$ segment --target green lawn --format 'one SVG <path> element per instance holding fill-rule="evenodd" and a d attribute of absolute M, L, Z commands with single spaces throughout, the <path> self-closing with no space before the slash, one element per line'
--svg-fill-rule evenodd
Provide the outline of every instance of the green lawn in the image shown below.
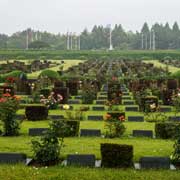
<path fill-rule="evenodd" d="M 67 70 L 69 67 L 77 65 L 81 62 L 86 62 L 82 60 L 64 60 L 64 62 L 65 62 L 63 66 L 64 66 L 63 70 Z M 33 78 L 37 78 L 42 71 L 41 69 L 40 71 L 32 72 L 34 73 L 29 73 L 27 74 L 28 78 L 31 78 L 29 79 Z M 62 65 L 60 65 L 50 68 L 48 68 L 48 69 L 56 71 L 58 71 L 60 66 Z M 55 62 L 60 62 L 57 60 L 51 60 Z"/>
<path fill-rule="evenodd" d="M 156 67 L 165 69 L 166 68 L 166 64 L 164 64 L 160 62 L 157 60 L 147 60 L 142 62 L 149 63 L 155 64 L 153 65 Z M 179 69 L 179 68 L 169 65 L 168 66 L 169 72 L 174 73 L 180 70 Z"/>

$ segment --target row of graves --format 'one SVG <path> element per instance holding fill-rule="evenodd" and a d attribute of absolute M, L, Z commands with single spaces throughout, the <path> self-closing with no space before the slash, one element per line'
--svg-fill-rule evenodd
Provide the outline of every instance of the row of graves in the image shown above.
<path fill-rule="evenodd" d="M 54 107 L 54 104 L 49 104 L 48 108 L 49 110 L 53 109 L 60 108 L 62 112 L 68 110 L 64 107 L 69 107 L 71 111 L 76 111 L 78 108 L 88 114 L 85 120 L 94 121 L 100 121 L 104 120 L 104 114 L 108 113 L 115 118 L 124 117 L 130 122 L 135 122 L 140 123 L 145 122 L 144 115 L 139 115 L 135 116 L 130 115 L 126 116 L 126 114 L 133 112 L 138 114 L 159 112 L 168 113 L 173 111 L 173 98 L 179 96 L 179 84 L 178 80 L 164 78 L 167 72 L 163 69 L 154 67 L 153 64 L 147 64 L 140 61 L 125 61 L 121 60 L 107 61 L 97 61 L 87 61 L 71 68 L 66 71 L 59 71 L 59 74 L 69 78 L 65 80 L 51 81 L 47 79 L 37 80 L 33 81 L 35 87 L 26 93 L 33 102 L 33 92 L 38 91 L 42 98 L 39 98 L 39 102 L 50 97 L 61 103 Z M 71 154 L 67 156 L 67 160 L 63 162 L 66 165 L 77 165 L 95 167 L 134 167 L 137 169 L 142 168 L 164 168 L 169 169 L 174 167 L 170 163 L 170 157 L 142 157 L 139 162 L 134 164 L 133 159 L 133 146 L 129 145 L 107 144 L 101 144 L 101 161 L 96 160 L 95 155 L 91 154 L 86 155 L 80 154 Z M 163 139 L 172 138 L 173 135 L 169 133 L 166 127 L 176 122 L 180 121 L 180 117 L 176 116 L 170 116 L 166 125 L 163 124 L 163 134 L 161 133 L 162 124 L 157 124 L 156 127 L 155 136 L 152 130 L 146 130 L 136 129 L 132 131 L 132 137 L 163 138 Z M 29 120 L 38 120 L 38 118 L 39 114 L 43 114 L 43 119 L 47 119 L 48 117 L 55 120 L 64 119 L 63 115 L 48 115 L 48 110 L 43 110 L 37 106 L 33 109 L 32 107 L 26 105 L 26 101 L 22 99 L 22 107 L 26 107 L 26 117 L 17 117 L 20 118 L 26 118 Z M 91 137 L 104 137 L 100 129 L 79 129 L 79 123 L 78 121 L 69 124 L 74 131 L 70 136 Z M 25 161 L 27 156 L 20 154 L 6 154 L 0 153 L 0 162 L 10 162 Z M 48 128 L 29 128 L 29 136 L 41 136 Z M 5 87 L 1 88 L 2 92 L 6 92 L 8 90 Z M 109 153 L 114 155 L 112 159 L 107 156 Z M 17 92 L 12 88 L 10 92 L 14 94 Z M 121 161 L 114 162 L 114 159 L 121 159 Z M 18 93 L 22 93 L 25 92 L 18 89 Z M 156 75 L 160 79 L 153 79 Z M 143 78 L 145 77 L 151 77 L 151 79 Z M 94 112 L 89 115 L 89 111 Z M 172 125 L 172 130 L 175 126 L 177 125 Z M 128 156 L 123 156 L 125 152 Z M 39 119 L 41 120 L 42 116 Z"/>
<path fill-rule="evenodd" d="M 46 69 L 50 67 L 51 67 L 52 62 L 51 61 L 43 60 L 44 61 L 38 60 L 33 60 L 28 63 L 24 62 L 26 61 L 21 61 L 15 60 L 13 61 L 8 61 L 4 63 L 0 64 L 0 73 L 3 74 L 11 72 L 17 70 L 23 71 L 25 73 L 29 73 L 41 70 Z"/>

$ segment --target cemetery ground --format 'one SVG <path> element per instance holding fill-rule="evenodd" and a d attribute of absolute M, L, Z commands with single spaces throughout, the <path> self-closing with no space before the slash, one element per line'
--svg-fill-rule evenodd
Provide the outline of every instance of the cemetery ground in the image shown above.
<path fill-rule="evenodd" d="M 25 82 L 20 78 L 15 87 L 21 98 L 19 108 L 16 113 L 18 121 L 26 115 L 21 122 L 18 136 L 0 136 L 0 152 L 18 153 L 22 153 L 26 154 L 28 158 L 33 158 L 34 154 L 32 150 L 32 140 L 41 138 L 37 136 L 30 136 L 29 129 L 34 128 L 50 128 L 49 123 L 55 120 L 60 121 L 75 121 L 81 123 L 76 135 L 65 137 L 63 146 L 60 152 L 60 161 L 66 160 L 69 154 L 79 155 L 86 154 L 91 154 L 95 155 L 96 160 L 102 160 L 101 144 L 132 145 L 133 149 L 133 162 L 138 164 L 141 158 L 150 156 L 157 157 L 170 157 L 174 151 L 174 145 L 175 141 L 174 137 L 164 139 L 156 136 L 155 128 L 158 123 L 164 123 L 179 124 L 180 114 L 179 105 L 174 105 L 173 93 L 176 93 L 178 99 L 179 94 L 176 90 L 180 83 L 173 79 L 161 78 L 175 72 L 179 69 L 171 65 L 167 71 L 166 65 L 156 60 L 144 62 L 145 61 L 133 61 L 131 62 L 123 60 L 108 61 L 100 60 L 89 61 L 75 60 L 66 60 L 65 62 L 53 61 L 50 66 L 47 61 L 37 61 L 33 67 L 37 70 L 28 73 Z M 74 166 L 66 166 L 59 163 L 54 166 L 35 167 L 19 163 L 17 164 L 0 164 L 0 180 L 28 179 L 32 180 L 41 179 L 81 179 L 102 179 L 106 180 L 125 179 L 158 179 L 179 179 L 179 170 L 159 169 L 142 169 L 138 170 L 132 167 L 124 168 L 112 168 L 98 167 L 90 168 Z M 126 129 L 123 135 L 114 137 L 106 136 L 106 132 L 105 125 L 107 121 L 107 113 L 113 113 L 118 116 L 113 119 L 124 125 Z M 46 104 L 42 104 L 40 91 L 45 95 L 56 97 L 57 106 L 51 108 Z M 40 81 L 38 81 L 40 74 L 46 69 L 59 73 L 59 77 L 64 75 L 64 79 L 60 77 L 54 79 L 50 76 L 40 77 Z M 101 135 L 83 137 L 80 130 L 99 130 Z M 9 86 L 1 86 L 1 92 L 9 91 Z M 48 113 L 47 118 L 38 120 L 35 118 L 44 116 L 46 109 Z M 62 102 L 58 105 L 58 93 L 63 95 Z M 177 133 L 174 129 L 169 129 L 171 135 Z M 0 124 L 0 131 L 4 130 L 3 121 Z M 150 137 L 145 137 L 146 133 L 146 131 L 150 131 Z M 30 107 L 30 114 L 28 117 L 27 110 Z M 21 90 L 18 86 L 24 85 Z M 153 78 L 155 76 L 160 77 L 160 79 Z M 29 90 L 25 85 L 31 86 Z M 34 122 L 30 117 L 35 117 Z M 145 94 L 137 94 L 141 92 L 145 92 Z M 115 103 L 109 106 L 109 102 Z M 39 100 L 35 93 L 38 93 Z M 71 106 L 67 109 L 63 107 Z M 21 62 L 25 62 L 24 67 L 25 68 L 26 61 Z M 63 65 L 63 69 L 59 68 Z M 15 85 L 14 81 L 11 85 Z M 147 91 L 143 90 L 147 87 Z M 133 131 L 140 131 L 135 133 Z"/>

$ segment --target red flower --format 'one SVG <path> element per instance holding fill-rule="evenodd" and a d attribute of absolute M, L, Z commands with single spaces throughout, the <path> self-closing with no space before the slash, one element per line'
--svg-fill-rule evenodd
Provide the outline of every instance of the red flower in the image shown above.
<path fill-rule="evenodd" d="M 124 120 L 125 122 L 125 117 L 123 115 L 119 117 L 119 120 L 123 122 Z"/>
<path fill-rule="evenodd" d="M 10 97 L 12 96 L 8 93 L 3 94 L 4 97 Z"/>
<path fill-rule="evenodd" d="M 6 102 L 6 99 L 4 98 L 0 98 L 0 103 L 2 103 Z"/>

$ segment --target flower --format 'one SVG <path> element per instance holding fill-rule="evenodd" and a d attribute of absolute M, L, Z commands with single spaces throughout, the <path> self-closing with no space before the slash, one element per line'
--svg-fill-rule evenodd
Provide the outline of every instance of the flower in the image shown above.
<path fill-rule="evenodd" d="M 119 118 L 119 120 L 123 122 L 124 120 L 125 122 L 125 118 L 122 114 Z"/>
<path fill-rule="evenodd" d="M 71 107 L 67 104 L 63 105 L 63 107 L 64 110 L 69 110 L 70 108 Z"/>
<path fill-rule="evenodd" d="M 111 117 L 111 115 L 110 114 L 106 114 L 105 118 L 107 119 L 105 120 L 109 120 Z"/>
<path fill-rule="evenodd" d="M 4 97 L 8 97 L 12 96 L 8 93 L 3 94 Z"/>
<path fill-rule="evenodd" d="M 155 103 L 151 103 L 153 104 L 150 104 L 150 109 L 152 109 L 152 110 L 156 108 L 156 104 Z"/>

